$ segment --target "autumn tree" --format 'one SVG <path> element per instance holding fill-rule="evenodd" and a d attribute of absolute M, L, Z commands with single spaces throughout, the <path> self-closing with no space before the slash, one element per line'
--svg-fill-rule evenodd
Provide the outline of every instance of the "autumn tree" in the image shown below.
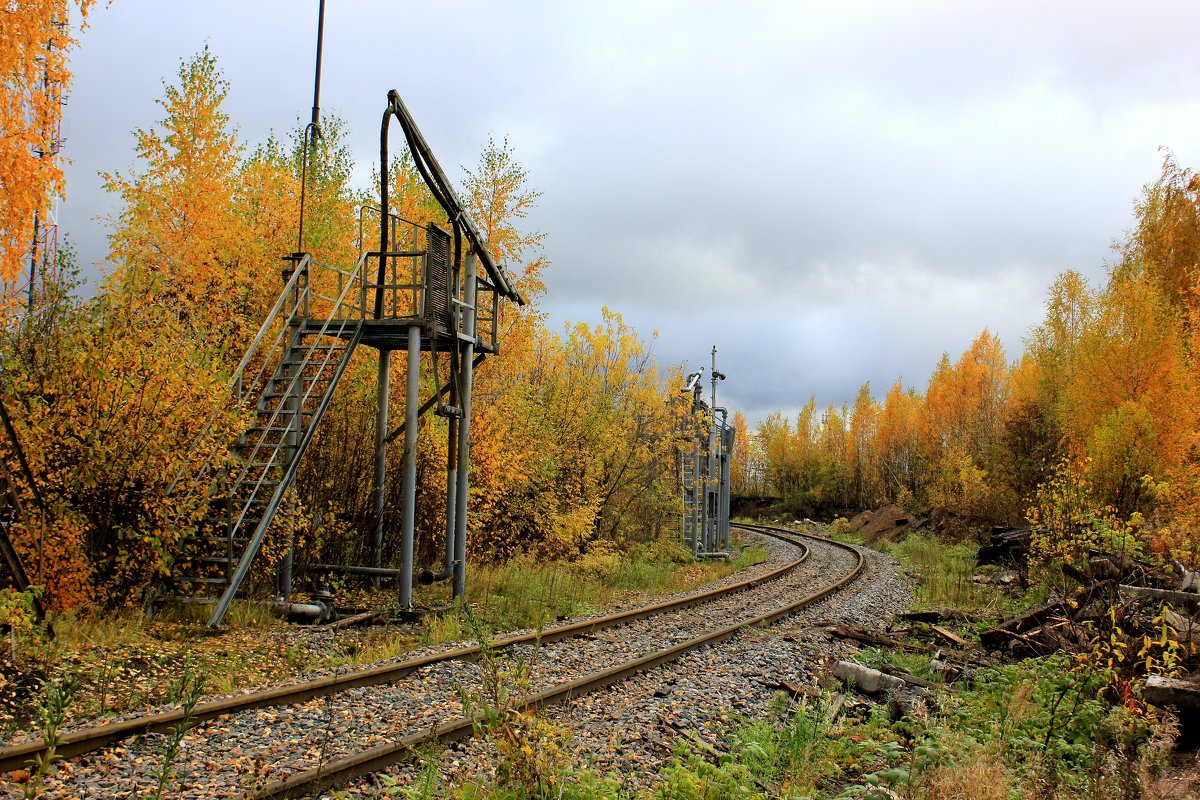
<path fill-rule="evenodd" d="M 1086 452 L 1093 457 L 1093 480 L 1100 481 L 1110 502 L 1126 513 L 1137 507 L 1141 497 L 1142 475 L 1162 476 L 1182 464 L 1193 443 L 1196 420 L 1195 381 L 1187 364 L 1182 327 L 1155 282 L 1145 273 L 1124 269 L 1099 297 L 1096 310 L 1081 334 L 1072 378 L 1065 391 L 1064 429 L 1080 453 Z"/>
<path fill-rule="evenodd" d="M 144 592 L 164 570 L 179 538 L 193 528 L 208 496 L 207 486 L 192 476 L 196 452 L 222 454 L 246 422 L 219 402 L 225 391 L 224 380 L 204 352 L 187 346 L 182 324 L 168 316 L 147 316 L 143 307 L 114 306 L 106 295 L 80 302 L 53 286 L 35 324 L 12 329 L 0 348 L 0 392 L 15 421 L 29 464 L 52 513 L 44 540 L 39 531 L 17 530 L 14 543 L 46 584 L 51 606 L 63 608 L 97 597 L 102 605 L 121 605 L 144 600 Z M 0 457 L 12 464 L 12 453 L 0 448 Z M 72 275 L 70 263 L 61 265 L 65 280 Z M 164 347 L 163 341 L 183 341 L 182 347 Z M 21 486 L 28 500 L 33 487 Z"/>
<path fill-rule="evenodd" d="M 734 430 L 733 450 L 730 463 L 730 490 L 732 495 L 755 495 L 760 494 L 761 457 L 756 446 L 752 445 L 747 426 L 745 415 L 740 411 L 735 411 L 731 424 Z"/>
<path fill-rule="evenodd" d="M 0 286 L 11 286 L 36 253 L 31 253 L 35 215 L 43 218 L 54 197 L 64 195 L 62 160 L 55 141 L 61 123 L 62 103 L 71 79 L 67 58 L 77 43 L 70 26 L 70 9 L 76 9 L 83 25 L 95 0 L 14 0 L 5 5 L 0 28 L 0 137 L 0 220 Z M 5 291 L 0 308 L 10 299 Z"/>
<path fill-rule="evenodd" d="M 506 137 L 499 144 L 490 136 L 477 165 L 472 169 L 467 169 L 464 185 L 466 211 L 479 227 L 491 253 L 496 260 L 516 270 L 515 280 L 518 290 L 528 297 L 538 297 L 546 291 L 540 275 L 546 264 L 542 257 L 525 258 L 531 253 L 539 249 L 544 239 L 544 234 L 524 230 L 520 225 L 542 194 L 530 187 L 528 171 L 519 163 Z"/>
<path fill-rule="evenodd" d="M 898 378 L 886 395 L 876 420 L 875 435 L 872 443 L 879 482 L 887 499 L 892 502 L 906 503 L 912 500 L 919 490 L 922 474 L 921 418 L 922 400 L 913 390 L 905 390 L 902 379 Z"/>
<path fill-rule="evenodd" d="M 849 439 L 848 450 L 850 481 L 850 501 L 852 505 L 865 508 L 873 506 L 879 498 L 874 443 L 877 433 L 879 407 L 871 395 L 869 382 L 861 385 L 850 416 L 848 433 Z"/>
<path fill-rule="evenodd" d="M 1157 181 L 1145 187 L 1134 209 L 1137 224 L 1122 247 L 1123 267 L 1131 267 L 1151 281 L 1168 304 L 1186 312 L 1198 308 L 1197 281 L 1200 276 L 1200 175 L 1188 168 L 1181 167 L 1169 150 L 1164 153 L 1162 171 Z"/>
<path fill-rule="evenodd" d="M 140 168 L 130 173 L 103 173 L 104 187 L 120 196 L 123 206 L 110 235 L 110 257 L 116 267 L 109 284 L 129 305 L 150 302 L 171 312 L 199 340 L 238 351 L 247 334 L 261 322 L 262 300 L 258 287 L 277 286 L 277 265 L 246 257 L 246 243 L 252 236 L 235 204 L 242 150 L 222 105 L 230 88 L 220 73 L 215 55 L 206 47 L 189 60 L 180 63 L 177 85 L 165 85 L 164 98 L 157 101 L 165 114 L 156 128 L 134 132 Z M 213 319 L 222 320 L 219 326 L 208 324 Z"/>
<path fill-rule="evenodd" d="M 761 421 L 757 430 L 756 440 L 764 461 L 764 482 L 766 491 L 782 498 L 790 497 L 797 489 L 799 481 L 799 466 L 794 456 L 791 425 L 781 412 L 776 411 L 769 414 Z"/>
<path fill-rule="evenodd" d="M 967 454 L 981 464 L 987 461 L 988 450 L 999 436 L 1005 393 L 1006 364 L 999 340 L 984 329 L 953 367 L 945 354 L 932 375 L 925 397 L 924 411 L 925 443 L 931 453 L 947 450 L 956 450 Z"/>

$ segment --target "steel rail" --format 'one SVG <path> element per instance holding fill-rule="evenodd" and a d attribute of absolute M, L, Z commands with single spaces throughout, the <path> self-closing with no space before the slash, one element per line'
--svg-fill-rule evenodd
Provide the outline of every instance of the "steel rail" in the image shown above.
<path fill-rule="evenodd" d="M 394 682 L 423 667 L 442 662 L 478 658 L 481 647 L 476 644 L 451 649 L 439 653 L 376 665 L 323 678 L 313 679 L 220 700 L 197 704 L 191 715 L 192 722 L 200 722 L 261 707 L 298 704 L 314 698 L 362 687 Z M 553 642 L 705 603 L 739 591 L 752 589 L 776 579 L 796 569 L 810 557 L 810 550 L 802 543 L 770 530 L 753 530 L 803 547 L 800 557 L 765 574 L 687 597 L 656 603 L 571 624 L 553 627 L 537 632 L 498 637 L 488 643 L 492 649 L 501 649 L 537 642 Z M 61 733 L 56 756 L 69 758 L 88 753 L 115 742 L 144 733 L 165 731 L 183 721 L 183 711 L 177 708 Z M 46 750 L 44 742 L 37 740 L 0 748 L 0 773 L 24 768 Z"/>
<path fill-rule="evenodd" d="M 830 544 L 848 551 L 855 556 L 855 566 L 841 578 L 802 598 L 748 620 L 730 624 L 682 643 L 533 694 L 525 699 L 521 710 L 537 709 L 556 704 L 624 680 L 638 673 L 675 660 L 693 650 L 728 639 L 747 627 L 772 623 L 822 599 L 852 582 L 865 569 L 865 561 L 861 552 L 854 547 L 810 534 L 772 529 L 761 526 L 736 525 L 747 530 L 787 539 L 797 535 Z M 368 749 L 356 754 L 325 763 L 317 768 L 295 773 L 284 779 L 272 782 L 243 796 L 247 800 L 272 800 L 312 796 L 316 793 L 414 757 L 421 746 L 435 742 L 447 743 L 471 736 L 479 719 L 462 717 L 440 723 L 425 731 L 408 735 L 391 743 Z"/>

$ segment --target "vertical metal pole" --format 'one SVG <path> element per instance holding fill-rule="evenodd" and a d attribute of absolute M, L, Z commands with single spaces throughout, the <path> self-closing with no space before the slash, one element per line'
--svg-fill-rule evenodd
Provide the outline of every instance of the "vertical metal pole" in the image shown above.
<path fill-rule="evenodd" d="M 325 9 L 325 0 L 320 0 L 318 12 L 318 24 L 314 84 L 314 95 L 310 122 L 304 131 L 302 139 L 302 154 L 297 253 L 303 252 L 304 213 L 306 196 L 306 177 L 310 145 L 315 146 L 315 140 L 321 137 L 319 122 L 320 114 L 319 101 L 323 44 L 323 33 Z"/>
<path fill-rule="evenodd" d="M 718 380 L 718 372 L 716 368 L 716 355 L 717 349 L 715 344 L 712 349 L 712 363 L 711 376 L 712 388 L 710 410 L 710 421 L 707 470 L 705 485 L 705 506 L 706 512 L 705 541 L 706 551 L 711 552 L 716 551 L 717 493 L 717 423 L 716 388 Z"/>
<path fill-rule="evenodd" d="M 463 350 L 460 360 L 460 406 L 462 415 L 458 433 L 458 454 L 457 473 L 453 578 L 453 594 L 455 598 L 465 597 L 466 565 L 467 505 L 468 497 L 470 453 L 470 427 L 472 403 L 473 366 L 475 342 L 477 311 L 477 255 L 470 251 L 465 258 L 464 293 Z"/>
<path fill-rule="evenodd" d="M 298 363 L 285 367 L 285 374 L 289 379 L 289 392 L 285 402 L 285 415 L 287 430 L 284 435 L 284 449 L 289 463 L 298 456 L 299 443 L 302 436 L 302 408 L 305 389 L 302 368 Z M 288 500 L 289 522 L 287 549 L 277 569 L 276 579 L 278 595 L 285 601 L 290 600 L 292 591 L 295 535 L 294 523 L 295 499 L 294 495 Z M 310 312 L 311 293 L 308 281 L 309 275 L 307 266 L 301 266 L 302 272 L 297 281 L 293 301 L 293 308 L 300 310 L 301 320 L 294 325 L 290 334 L 296 350 L 303 347 L 302 330 L 303 321 L 308 319 Z M 287 463 L 281 465 L 286 469 Z M 288 353 L 294 349 L 289 347 Z"/>
<path fill-rule="evenodd" d="M 371 548 L 371 566 L 382 567 L 382 550 L 385 516 L 386 484 L 386 465 L 388 414 L 390 391 L 390 350 L 380 348 L 379 357 L 377 391 L 377 409 L 373 487 L 375 507 L 375 528 Z M 378 578 L 373 578 L 373 584 L 377 589 L 379 585 Z"/>
<path fill-rule="evenodd" d="M 453 574 L 455 540 L 456 494 L 458 451 L 458 420 L 452 417 L 448 418 L 446 486 L 446 516 L 444 562 L 438 578 L 450 578 Z M 451 375 L 449 379 L 454 380 L 455 376 Z"/>
<path fill-rule="evenodd" d="M 320 0 L 318 14 L 318 30 L 315 65 L 314 90 L 314 95 L 311 119 L 311 125 L 319 126 L 319 101 L 323 44 L 323 33 L 325 10 L 325 0 Z"/>
<path fill-rule="evenodd" d="M 406 423 L 404 441 L 403 508 L 401 554 L 400 603 L 402 608 L 409 609 L 412 605 L 412 587 L 414 551 L 415 505 L 416 494 L 419 390 L 421 339 L 421 325 L 409 325 L 408 330 L 408 350 L 405 407 Z"/>
<path fill-rule="evenodd" d="M 697 422 L 697 429 L 694 434 L 693 441 L 693 456 L 694 471 L 693 510 L 694 552 L 698 553 L 703 551 L 702 537 L 703 511 L 704 478 L 701 463 L 700 434 Z"/>
<path fill-rule="evenodd" d="M 38 242 L 40 223 L 39 211 L 35 210 L 33 226 L 33 235 L 30 259 L 27 310 L 27 316 L 31 314 L 34 308 L 35 302 L 35 282 L 37 271 Z M 31 316 L 27 317 L 32 320 Z"/>
<path fill-rule="evenodd" d="M 731 438 L 728 434 L 727 415 L 723 413 L 723 428 L 721 436 L 720 480 L 719 489 L 719 531 L 720 547 L 722 551 L 728 552 L 729 544 L 730 488 L 730 469 L 731 449 L 729 445 Z"/>
<path fill-rule="evenodd" d="M 284 448 L 289 460 L 296 458 L 300 437 L 301 415 L 301 399 L 303 395 L 303 380 L 299 365 L 291 365 L 285 373 L 291 381 L 291 388 L 286 403 L 286 415 L 288 429 L 284 436 Z M 290 515 L 287 549 L 279 565 L 277 573 L 277 593 L 284 602 L 290 600 L 292 590 L 295 534 L 294 527 L 294 513 Z M 295 512 L 295 503 L 294 496 L 289 502 L 289 510 Z"/>
<path fill-rule="evenodd" d="M 688 456 L 686 450 L 680 446 L 679 455 L 679 475 L 681 491 L 681 499 L 683 503 L 682 518 L 682 528 L 685 546 L 692 547 L 692 536 L 690 528 L 691 514 L 690 498 L 688 484 Z"/>

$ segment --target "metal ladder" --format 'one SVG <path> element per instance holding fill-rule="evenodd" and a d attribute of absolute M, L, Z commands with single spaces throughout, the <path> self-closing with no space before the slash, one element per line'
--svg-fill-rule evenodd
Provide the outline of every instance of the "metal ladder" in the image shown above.
<path fill-rule="evenodd" d="M 695 455 L 690 451 L 686 449 L 681 452 L 681 482 L 683 497 L 683 511 L 682 522 L 684 541 L 695 550 L 698 539 L 696 507 L 698 500 L 698 485 Z"/>
<path fill-rule="evenodd" d="M 170 575 L 162 582 L 152 607 L 176 603 L 215 605 L 207 624 L 217 626 L 242 585 L 293 480 L 300 462 L 362 335 L 362 298 L 365 256 L 349 272 L 317 263 L 306 254 L 296 265 L 284 289 L 228 384 L 236 405 L 254 408 L 254 422 L 232 448 L 234 458 L 231 466 L 218 465 L 216 452 L 203 461 L 197 475 L 211 474 L 218 489 L 207 514 L 193 535 L 184 538 L 174 556 Z M 313 289 L 311 280 L 317 274 L 332 288 L 327 295 Z"/>

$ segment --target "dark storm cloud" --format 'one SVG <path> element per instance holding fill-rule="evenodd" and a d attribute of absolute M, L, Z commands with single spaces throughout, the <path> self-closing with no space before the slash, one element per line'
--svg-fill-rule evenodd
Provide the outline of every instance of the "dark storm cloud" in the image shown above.
<path fill-rule="evenodd" d="M 822 404 L 850 398 L 865 379 L 880 396 L 898 375 L 921 388 L 943 349 L 956 356 L 984 326 L 999 334 L 1014 358 L 1026 328 L 1040 318 L 1042 295 L 1056 272 L 1072 266 L 1100 278 L 1111 242 L 1131 225 L 1130 206 L 1140 186 L 1157 175 L 1160 145 L 1174 146 L 1185 165 L 1200 160 L 1193 141 L 1200 113 L 1188 79 L 1200 64 L 1190 40 L 1200 9 L 1174 3 L 881 3 L 846 4 L 645 2 L 404 4 L 373 2 L 329 4 L 322 105 L 346 119 L 365 183 L 377 151 L 377 125 L 387 88 L 398 87 L 446 166 L 472 163 L 488 133 L 507 136 L 544 198 L 528 222 L 548 234 L 548 308 L 554 320 L 594 319 L 604 303 L 620 310 L 645 333 L 658 327 L 657 353 L 668 363 L 705 363 L 713 342 L 730 377 L 721 390 L 752 416 L 800 405 L 814 392 Z M 116 208 L 99 190 L 94 172 L 132 164 L 130 129 L 153 123 L 162 78 L 172 79 L 178 61 L 209 42 L 232 86 L 227 109 L 251 145 L 273 129 L 284 134 L 309 112 L 314 2 L 154 3 L 124 0 L 96 13 L 75 61 L 78 78 L 71 106 L 71 194 L 62 216 L 88 264 L 104 258 L 102 230 L 87 219 Z"/>

